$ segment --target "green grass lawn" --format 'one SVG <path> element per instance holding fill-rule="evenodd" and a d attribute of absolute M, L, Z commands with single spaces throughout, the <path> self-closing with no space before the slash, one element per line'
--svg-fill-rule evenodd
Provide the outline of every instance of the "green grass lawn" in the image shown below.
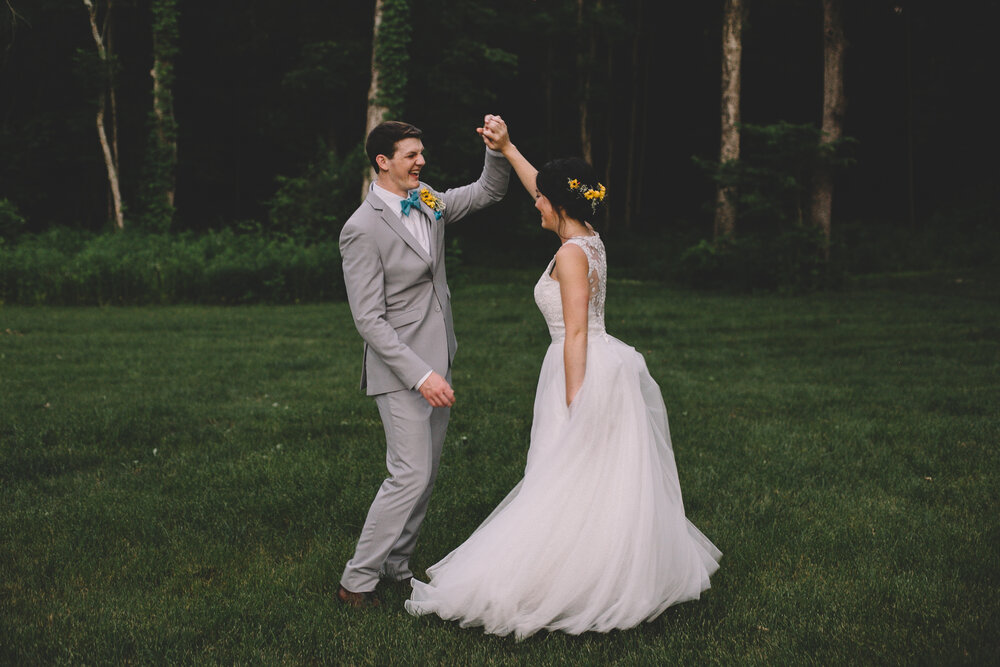
<path fill-rule="evenodd" d="M 386 609 L 357 613 L 335 603 L 336 585 L 383 472 L 384 445 L 375 405 L 358 390 L 361 346 L 345 304 L 278 307 L 93 309 L 1 307 L 0 327 L 0 662 L 11 664 L 140 662 L 416 664 L 829 664 L 862 663 L 980 664 L 1000 662 L 1000 414 L 1000 295 L 994 275 L 931 274 L 873 281 L 841 292 L 804 297 L 715 295 L 620 280 L 609 284 L 608 330 L 643 352 L 667 404 L 688 515 L 726 555 L 703 599 L 673 607 L 651 624 L 605 635 L 540 634 L 520 643 L 403 611 L 403 591 L 385 590 Z M 457 399 L 432 506 L 414 560 L 418 575 L 465 538 L 519 479 L 524 465 L 534 389 L 548 334 L 532 300 L 533 273 L 470 273 L 452 279 L 460 347 L 454 377 Z"/>

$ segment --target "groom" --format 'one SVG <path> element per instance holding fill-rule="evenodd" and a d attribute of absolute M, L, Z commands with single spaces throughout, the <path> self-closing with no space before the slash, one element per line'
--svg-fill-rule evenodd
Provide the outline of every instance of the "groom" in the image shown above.
<path fill-rule="evenodd" d="M 420 129 L 403 122 L 387 121 L 373 129 L 366 140 L 366 151 L 377 177 L 366 199 L 345 224 L 339 239 L 348 299 L 357 330 L 365 342 L 361 387 L 374 397 L 385 430 L 388 477 L 383 481 L 369 510 L 354 553 L 341 578 L 338 598 L 352 608 L 378 605 L 374 591 L 380 579 L 405 583 L 412 577 L 409 562 L 434 483 L 454 395 L 451 385 L 451 364 L 457 347 L 445 270 L 444 226 L 502 199 L 508 187 L 509 163 L 497 149 L 509 141 L 505 125 L 498 118 L 487 114 L 479 131 L 487 145 L 484 170 L 476 182 L 440 193 L 418 180 L 425 163 Z"/>

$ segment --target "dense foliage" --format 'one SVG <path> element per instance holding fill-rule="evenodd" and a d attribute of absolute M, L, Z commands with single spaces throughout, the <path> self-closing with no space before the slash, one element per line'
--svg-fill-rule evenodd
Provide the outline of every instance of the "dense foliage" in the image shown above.
<path fill-rule="evenodd" d="M 830 263 L 825 237 L 808 219 L 810 183 L 818 165 L 847 166 L 851 162 L 844 147 L 854 143 L 848 139 L 825 143 L 820 142 L 821 131 L 811 124 L 797 125 L 783 122 L 766 126 L 746 124 L 741 127 L 743 148 L 740 159 L 721 163 L 704 160 L 697 161 L 730 196 L 737 212 L 737 233 L 710 240 L 704 239 L 684 252 L 677 266 L 678 279 L 690 285 L 752 289 L 812 289 L 839 284 L 843 270 L 839 256 Z"/>
<path fill-rule="evenodd" d="M 265 233 L 290 235 L 305 248 L 315 240 L 332 239 L 357 202 L 364 162 L 361 155 L 372 53 L 373 4 L 293 0 L 282 5 L 249 0 L 236 11 L 219 1 L 118 0 L 106 17 L 114 35 L 111 69 L 97 63 L 85 10 L 79 0 L 12 0 L 0 15 L 0 235 L 7 247 L 56 227 L 97 233 L 110 228 L 107 177 L 94 127 L 95 99 L 110 75 L 114 87 L 126 231 L 213 233 L 251 221 Z M 663 278 L 682 275 L 689 284 L 727 284 L 744 269 L 716 266 L 718 257 L 768 255 L 772 238 L 795 255 L 812 243 L 788 207 L 805 196 L 793 156 L 772 153 L 762 175 L 759 157 L 738 166 L 744 215 L 735 239 L 710 243 L 714 181 L 699 165 L 718 157 L 720 3 L 546 0 L 502 3 L 491 0 L 395 0 L 385 3 L 385 30 L 396 37 L 375 55 L 384 72 L 382 103 L 425 130 L 428 162 L 424 178 L 441 187 L 465 183 L 479 172 L 482 147 L 473 130 L 486 111 L 503 114 L 519 147 L 534 161 L 581 152 L 581 110 L 586 107 L 595 165 L 609 188 L 609 212 L 603 230 L 609 241 L 648 252 Z M 995 134 L 983 130 L 992 122 L 982 66 L 990 57 L 989 27 L 1000 14 L 1000 2 L 979 3 L 971 12 L 940 8 L 929 0 L 845 3 L 848 110 L 844 132 L 856 142 L 853 165 L 839 172 L 835 186 L 833 274 L 864 265 L 870 270 L 976 261 L 996 238 L 996 195 L 986 186 L 997 178 Z M 749 20 L 744 32 L 742 117 L 749 127 L 794 127 L 815 133 L 821 110 L 821 39 L 819 3 L 802 0 L 748 0 Z M 533 261 L 552 247 L 524 229 L 535 225 L 535 213 L 514 186 L 510 199 L 454 234 L 468 261 L 496 265 Z M 755 287 L 791 278 L 796 287 L 821 283 L 810 260 L 776 272 L 754 272 Z M 168 91 L 154 100 L 150 70 L 155 64 Z M 981 210 L 983 229 L 954 221 Z M 154 104 L 173 113 L 166 124 L 156 125 Z M 162 196 L 175 176 L 176 200 L 170 207 Z M 928 258 L 922 239 L 933 239 L 940 256 Z M 794 174 L 795 186 L 771 175 Z M 169 147 L 176 136 L 176 164 Z"/>
<path fill-rule="evenodd" d="M 57 229 L 24 239 L 11 247 L 0 246 L 0 303 L 75 305 L 134 305 L 180 303 L 224 304 L 265 303 L 293 303 L 344 298 L 339 250 L 334 239 L 306 245 L 291 238 L 254 233 L 240 233 L 227 229 L 196 234 L 101 234 L 63 229 Z"/>

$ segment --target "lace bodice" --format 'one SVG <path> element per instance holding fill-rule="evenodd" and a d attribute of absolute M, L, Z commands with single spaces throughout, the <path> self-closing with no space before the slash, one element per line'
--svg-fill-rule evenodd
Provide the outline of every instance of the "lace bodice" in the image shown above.
<path fill-rule="evenodd" d="M 583 249 L 588 259 L 590 291 L 590 298 L 588 306 L 588 335 L 605 334 L 606 262 L 605 247 L 596 231 L 593 236 L 581 236 L 568 239 L 566 243 L 574 243 Z M 546 321 L 553 342 L 561 341 L 566 337 L 559 282 L 551 277 L 555 262 L 554 256 L 534 288 L 534 295 L 536 303 Z"/>

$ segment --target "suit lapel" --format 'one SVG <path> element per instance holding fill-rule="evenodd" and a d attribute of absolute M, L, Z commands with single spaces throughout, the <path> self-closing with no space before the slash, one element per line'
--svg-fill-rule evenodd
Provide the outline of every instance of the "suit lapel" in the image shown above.
<path fill-rule="evenodd" d="M 432 267 L 432 262 L 431 258 L 416 239 L 412 235 L 394 212 L 389 210 L 385 204 L 378 195 L 373 192 L 369 194 L 368 200 L 372 207 L 379 212 L 383 221 L 425 262 Z"/>
<path fill-rule="evenodd" d="M 420 209 L 427 219 L 429 223 L 430 232 L 429 237 L 430 244 L 435 253 L 434 261 L 439 260 L 443 255 L 443 222 L 437 218 L 434 211 L 421 200 Z"/>

